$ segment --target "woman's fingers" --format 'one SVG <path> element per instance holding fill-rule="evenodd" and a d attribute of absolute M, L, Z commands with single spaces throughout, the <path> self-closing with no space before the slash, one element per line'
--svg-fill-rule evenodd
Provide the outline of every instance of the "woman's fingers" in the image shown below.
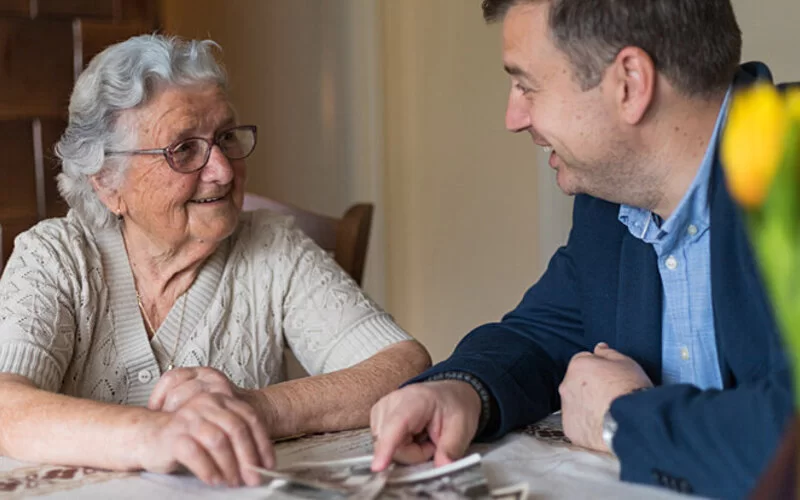
<path fill-rule="evenodd" d="M 263 462 L 255 434 L 260 433 L 265 436 L 266 432 L 258 422 L 253 426 L 239 413 L 242 409 L 235 410 L 230 407 L 237 405 L 235 400 L 224 401 L 225 407 L 209 406 L 204 411 L 204 417 L 224 433 L 228 442 L 234 454 L 237 474 L 237 483 L 240 478 L 247 484 L 253 486 L 260 484 L 260 478 L 257 472 L 253 471 L 251 466 L 263 466 Z M 222 455 L 221 458 L 228 459 L 227 455 Z"/>
<path fill-rule="evenodd" d="M 260 477 L 250 466 L 273 467 L 275 462 L 273 449 L 268 430 L 263 419 L 250 403 L 238 397 L 235 388 L 225 376 L 215 370 L 199 368 L 166 374 L 156 387 L 149 403 L 149 407 L 174 415 L 163 435 L 173 440 L 173 456 L 205 481 L 215 485 L 222 481 L 232 486 L 239 485 L 242 481 L 253 486 L 260 484 Z M 197 446 L 204 451 L 195 458 L 190 457 L 187 450 L 192 451 Z"/>
<path fill-rule="evenodd" d="M 244 401 L 233 398 L 226 401 L 226 406 L 239 415 L 248 425 L 252 436 L 255 442 L 256 447 L 260 460 L 262 466 L 268 468 L 274 467 L 275 461 L 274 451 L 269 433 L 270 431 L 256 410 L 249 404 Z"/>
<path fill-rule="evenodd" d="M 173 453 L 177 462 L 183 465 L 197 477 L 205 483 L 216 486 L 224 483 L 224 476 L 222 472 L 216 464 L 216 462 L 206 450 L 205 446 L 188 434 L 183 434 L 178 437 L 173 445 Z"/>
<path fill-rule="evenodd" d="M 212 368 L 204 367 L 192 367 L 190 368 L 180 368 L 169 371 L 164 374 L 156 385 L 147 405 L 149 409 L 159 411 L 175 411 L 195 395 L 202 392 L 223 394 L 234 397 L 234 386 L 224 374 Z"/>
<path fill-rule="evenodd" d="M 205 416 L 191 425 L 191 432 L 193 439 L 200 443 L 211 458 L 227 484 L 232 487 L 240 485 L 240 467 L 239 460 L 235 451 L 234 439 L 212 419 Z"/>
<path fill-rule="evenodd" d="M 167 372 L 162 375 L 152 392 L 148 402 L 148 408 L 152 410 L 158 411 L 162 410 L 167 395 L 176 387 L 183 384 L 192 379 L 196 378 L 196 371 L 192 368 L 179 368 Z"/>
<path fill-rule="evenodd" d="M 172 412 L 176 411 L 180 408 L 187 402 L 195 396 L 199 394 L 209 392 L 201 380 L 194 378 L 171 388 L 164 396 L 160 411 Z"/>

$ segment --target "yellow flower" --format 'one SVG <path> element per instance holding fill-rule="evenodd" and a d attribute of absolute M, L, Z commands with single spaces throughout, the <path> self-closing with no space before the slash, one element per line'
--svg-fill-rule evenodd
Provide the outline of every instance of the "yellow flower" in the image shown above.
<path fill-rule="evenodd" d="M 788 116 L 785 100 L 770 84 L 764 82 L 734 96 L 729 113 L 725 132 L 723 138 L 721 153 L 729 188 L 735 200 L 748 209 L 759 207 L 766 196 L 784 151 L 784 144 L 788 122 Z M 795 107 L 800 108 L 800 94 L 793 98 L 797 103 Z"/>
<path fill-rule="evenodd" d="M 800 88 L 794 87 L 787 90 L 786 95 L 787 105 L 791 119 L 795 121 L 800 121 Z"/>

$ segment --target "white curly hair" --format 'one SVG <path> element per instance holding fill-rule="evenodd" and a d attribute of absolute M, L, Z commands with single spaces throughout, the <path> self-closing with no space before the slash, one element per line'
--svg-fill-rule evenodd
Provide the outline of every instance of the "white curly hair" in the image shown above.
<path fill-rule="evenodd" d="M 55 147 L 55 151 L 62 164 L 62 173 L 57 177 L 59 191 L 69 206 L 95 227 L 108 227 L 117 223 L 117 218 L 102 202 L 92 186 L 91 177 L 99 173 L 104 183 L 112 187 L 118 186 L 129 163 L 129 158 L 122 156 L 106 156 L 106 151 L 132 149 L 136 147 L 137 135 L 123 118 L 123 112 L 148 104 L 156 89 L 164 86 L 186 86 L 210 82 L 227 91 L 227 75 L 214 56 L 214 49 L 220 46 L 211 40 L 187 40 L 155 34 L 137 36 L 108 47 L 93 59 L 77 80 L 70 99 L 68 126 Z"/>

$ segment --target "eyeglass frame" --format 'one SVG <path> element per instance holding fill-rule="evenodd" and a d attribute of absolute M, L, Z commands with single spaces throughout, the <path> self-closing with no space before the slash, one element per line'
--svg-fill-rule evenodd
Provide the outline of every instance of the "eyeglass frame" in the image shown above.
<path fill-rule="evenodd" d="M 128 155 L 163 155 L 170 169 L 178 173 L 185 174 L 189 174 L 197 172 L 203 169 L 207 165 L 211 155 L 211 151 L 215 145 L 219 147 L 223 155 L 230 160 L 237 160 L 244 159 L 250 156 L 255 149 L 257 142 L 257 125 L 241 125 L 228 128 L 217 133 L 212 140 L 201 137 L 189 137 L 180 139 L 163 148 L 148 149 L 121 151 L 104 151 L 105 156 Z M 172 148 L 191 140 L 200 140 L 206 143 L 208 147 L 205 160 L 198 168 L 188 171 L 184 171 L 176 169 L 173 163 L 172 153 Z M 225 133 L 240 129 L 247 129 L 252 131 L 253 137 L 253 144 L 252 148 L 246 155 L 239 158 L 230 158 L 221 147 L 219 143 L 219 138 Z"/>

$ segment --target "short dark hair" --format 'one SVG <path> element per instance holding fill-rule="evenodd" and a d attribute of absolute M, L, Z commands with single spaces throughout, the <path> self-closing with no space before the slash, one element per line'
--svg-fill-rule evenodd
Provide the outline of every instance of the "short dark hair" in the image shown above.
<path fill-rule="evenodd" d="M 730 0 L 482 0 L 483 16 L 488 23 L 501 20 L 512 6 L 545 1 L 550 2 L 549 27 L 554 44 L 567 55 L 573 66 L 576 78 L 585 91 L 599 84 L 605 70 L 623 47 L 630 46 L 641 48 L 653 59 L 655 66 L 680 91 L 688 96 L 707 95 L 726 89 L 731 82 L 740 62 L 742 41 L 741 33 Z"/>

